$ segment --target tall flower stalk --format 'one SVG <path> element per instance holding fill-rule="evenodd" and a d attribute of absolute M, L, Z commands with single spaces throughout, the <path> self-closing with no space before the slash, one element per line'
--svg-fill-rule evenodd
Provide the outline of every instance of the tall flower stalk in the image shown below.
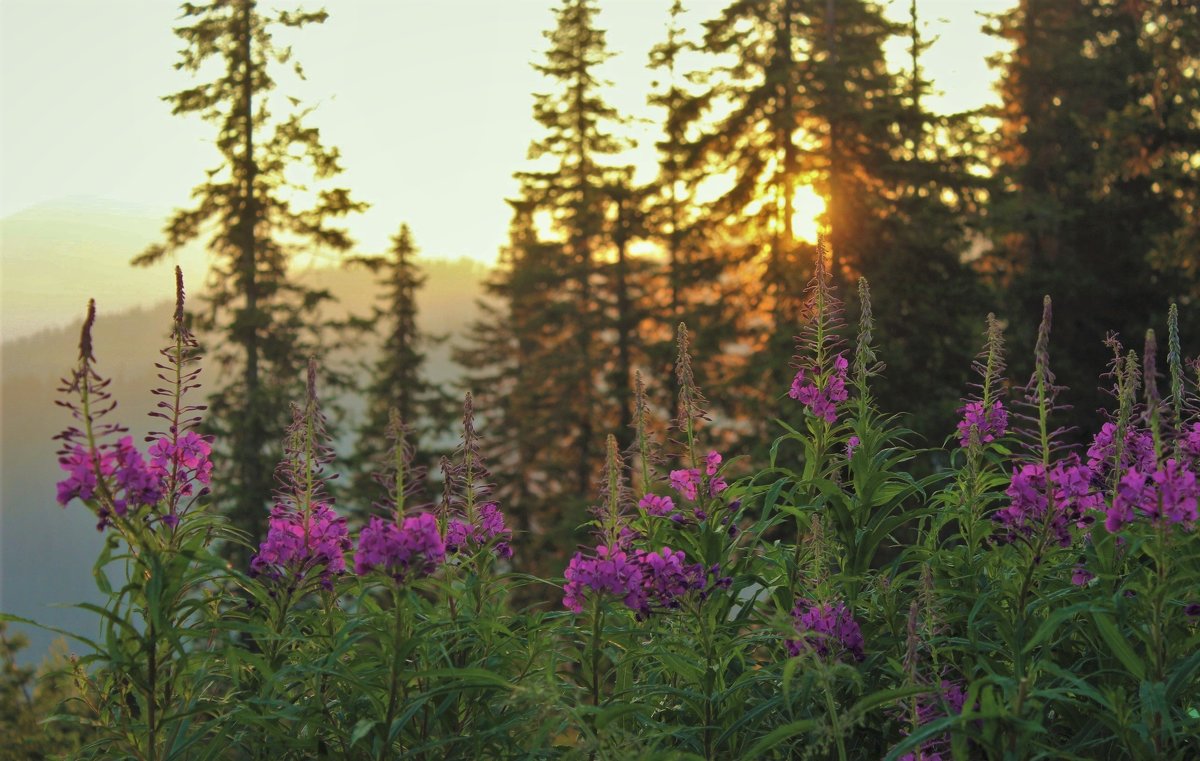
<path fill-rule="evenodd" d="M 212 466 L 209 443 L 191 430 L 199 421 L 195 413 L 204 408 L 187 402 L 187 394 L 198 387 L 197 344 L 185 325 L 183 277 L 177 267 L 172 344 L 160 352 L 165 359 L 155 365 L 165 386 L 151 390 L 161 400 L 150 415 L 167 422 L 167 429 L 150 434 L 147 459 L 128 436 L 110 441 L 126 431 L 123 425 L 102 420 L 117 406 L 108 391 L 109 381 L 97 373 L 92 334 L 96 319 L 95 303 L 91 300 L 81 332 L 78 363 L 61 388 L 66 398 L 58 403 L 70 410 L 76 422 L 56 438 L 63 442 L 59 463 L 68 476 L 57 485 L 60 504 L 81 500 L 99 519 L 101 529 L 110 528 L 122 540 L 107 543 L 93 571 L 99 587 L 108 600 L 101 612 L 104 632 L 80 663 L 79 680 L 112 752 L 149 761 L 157 761 L 211 728 L 192 717 L 203 712 L 212 679 L 194 672 L 192 662 L 205 656 L 202 589 L 217 580 L 221 566 L 209 552 L 210 542 L 224 534 L 220 523 L 207 516 L 188 519 L 206 493 Z M 123 560 L 124 580 L 115 587 L 108 579 L 115 560 Z"/>
<path fill-rule="evenodd" d="M 792 363 L 796 370 L 788 395 L 805 407 L 810 438 L 804 442 L 804 466 L 802 480 L 807 486 L 809 500 L 818 496 L 812 484 L 824 475 L 830 449 L 832 427 L 837 420 L 838 406 L 849 398 L 846 387 L 849 362 L 841 353 L 842 339 L 839 333 L 843 326 L 841 301 L 837 297 L 828 268 L 829 255 L 826 240 L 823 235 L 818 241 L 813 277 L 808 286 L 805 307 L 805 323 L 796 341 L 796 351 Z M 801 551 L 804 541 L 804 525 L 798 516 L 795 522 L 795 542 L 793 580 L 794 592 L 798 581 Z M 856 364 L 862 365 L 859 381 L 865 384 L 873 355 L 868 338 L 856 354 Z M 867 335 L 873 327 L 869 305 L 866 314 Z"/>
<path fill-rule="evenodd" d="M 696 441 L 696 432 L 699 422 L 708 420 L 707 409 L 707 400 L 696 385 L 692 367 L 688 327 L 682 322 L 677 326 L 676 339 L 677 350 L 676 369 L 676 376 L 679 392 L 677 414 L 674 427 L 683 437 L 679 443 L 683 446 L 688 467 L 694 469 L 699 468 L 700 462 L 697 452 Z"/>
<path fill-rule="evenodd" d="M 1185 426 L 1185 387 L 1186 379 L 1183 366 L 1183 357 L 1179 329 L 1178 306 L 1172 301 L 1168 313 L 1168 350 L 1167 359 L 1170 384 L 1170 394 L 1171 420 L 1177 441 L 1182 438 Z"/>
<path fill-rule="evenodd" d="M 317 365 L 315 358 L 310 358 L 307 369 L 306 392 L 304 405 L 292 405 L 293 421 L 284 438 L 284 456 L 276 468 L 276 502 L 271 511 L 268 534 L 251 563 L 251 573 L 265 575 L 274 581 L 286 580 L 287 595 L 302 588 L 317 573 L 322 586 L 329 590 L 332 586 L 332 577 L 345 571 L 345 552 L 351 548 L 345 520 L 335 512 L 327 491 L 325 469 L 335 455 L 328 443 L 324 415 L 320 408 L 316 387 Z"/>
<path fill-rule="evenodd" d="M 937 542 L 943 525 L 953 519 L 958 521 L 960 535 L 967 545 L 972 578 L 976 578 L 978 551 L 990 530 L 983 517 L 989 498 L 989 483 L 996 466 L 986 455 L 988 448 L 996 446 L 998 441 L 1008 433 L 1008 410 L 1005 404 L 1005 361 L 1003 327 L 994 314 L 988 313 L 983 347 L 971 365 L 978 379 L 972 384 L 976 391 L 966 399 L 958 411 L 962 417 L 957 427 L 956 438 L 965 459 L 965 467 L 960 470 L 952 497 L 955 510 L 947 512 L 943 519 L 933 521 L 928 536 L 928 542 Z"/>

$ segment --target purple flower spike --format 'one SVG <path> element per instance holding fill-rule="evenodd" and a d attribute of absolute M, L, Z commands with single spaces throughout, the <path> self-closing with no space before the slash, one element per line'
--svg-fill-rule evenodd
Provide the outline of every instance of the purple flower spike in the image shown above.
<path fill-rule="evenodd" d="M 846 387 L 848 362 L 840 353 L 834 358 L 832 371 L 822 382 L 818 379 L 806 380 L 806 373 L 803 368 L 799 370 L 794 378 L 789 392 L 789 396 L 805 405 L 813 415 L 832 424 L 837 420 L 836 404 L 848 400 L 848 392 Z"/>
<path fill-rule="evenodd" d="M 60 468 L 69 474 L 67 478 L 57 483 L 57 501 L 64 507 L 73 499 L 86 501 L 94 498 L 97 485 L 97 466 L 101 479 L 112 475 L 116 467 L 116 459 L 114 453 L 102 452 L 95 458 L 81 445 L 75 445 L 72 449 L 59 457 Z"/>
<path fill-rule="evenodd" d="M 498 505 L 490 502 L 482 505 L 479 509 L 477 524 L 473 526 L 460 518 L 452 519 L 448 522 L 445 543 L 447 552 L 451 554 L 474 550 L 487 544 L 494 539 L 499 539 L 492 547 L 494 553 L 500 558 L 512 558 L 512 549 L 509 541 L 512 535 L 512 530 L 506 526 L 504 516 Z"/>
<path fill-rule="evenodd" d="M 1149 433 L 1131 427 L 1125 434 L 1125 441 L 1119 466 L 1123 470 L 1133 467 L 1143 471 L 1153 471 L 1156 466 L 1155 452 L 1153 438 Z M 1093 440 L 1087 452 L 1088 466 L 1093 472 L 1103 478 L 1116 464 L 1114 460 L 1116 452 L 1115 443 L 1117 428 L 1115 423 L 1109 422 L 1104 424 Z"/>
<path fill-rule="evenodd" d="M 943 717 L 960 715 L 966 703 L 967 693 L 959 683 L 942 679 L 935 694 L 925 694 L 918 697 L 916 703 L 916 723 L 919 728 Z M 922 743 L 919 755 L 911 753 L 901 756 L 899 761 L 915 761 L 919 758 L 923 761 L 947 761 L 951 758 L 950 751 L 950 738 L 948 734 L 942 734 Z"/>
<path fill-rule="evenodd" d="M 123 517 L 132 509 L 156 505 L 163 497 L 165 472 L 153 462 L 148 463 L 134 444 L 131 436 L 123 436 L 112 449 L 102 446 L 95 456 L 84 447 L 78 444 L 60 455 L 59 462 L 60 468 L 69 474 L 67 478 L 57 483 L 57 500 L 64 506 L 74 499 L 87 501 L 96 497 L 102 480 L 112 500 L 111 513 Z M 108 507 L 104 505 L 99 528 L 104 528 L 110 515 Z"/>
<path fill-rule="evenodd" d="M 698 495 L 698 488 L 700 481 L 700 471 L 697 469 L 681 469 L 670 471 L 669 478 L 672 488 L 676 489 L 684 498 L 694 501 Z"/>
<path fill-rule="evenodd" d="M 276 579 L 282 578 L 285 572 L 292 574 L 298 579 L 303 578 L 310 567 L 319 566 L 323 582 L 328 586 L 330 575 L 344 572 L 346 568 L 344 553 L 351 547 L 345 520 L 327 504 L 319 503 L 314 505 L 307 519 L 282 505 L 276 505 L 271 513 L 267 538 L 260 546 L 258 554 L 251 560 L 251 572 L 256 575 L 263 574 Z"/>
<path fill-rule="evenodd" d="M 1058 543 L 1064 547 L 1071 545 L 1071 525 L 1086 526 L 1091 519 L 1090 512 L 1103 507 L 1103 495 L 1093 491 L 1091 485 L 1095 475 L 1088 467 L 1079 463 L 1077 457 L 1072 456 L 1058 462 L 1052 467 L 1048 479 L 1041 463 L 1028 463 L 1015 470 L 1007 493 L 1011 500 L 1008 506 L 997 511 L 993 518 L 1000 524 L 1000 541 L 1011 541 L 1032 536 L 1037 528 L 1047 520 Z M 1048 480 L 1053 497 L 1053 508 L 1046 492 Z"/>
<path fill-rule="evenodd" d="M 403 584 L 415 579 L 431 575 L 446 558 L 446 545 L 439 534 L 436 519 L 431 514 L 423 513 L 406 517 L 401 527 L 374 516 L 360 534 L 358 548 L 355 558 L 355 573 L 360 576 L 379 571 L 391 576 L 397 583 Z"/>
<path fill-rule="evenodd" d="M 820 657 L 837 659 L 843 653 L 848 654 L 857 661 L 865 659 L 863 638 L 859 626 L 843 602 L 832 604 L 819 604 L 800 598 L 791 612 L 796 632 L 802 635 L 799 640 L 788 640 L 786 644 L 790 655 L 797 656 L 810 649 Z"/>
<path fill-rule="evenodd" d="M 977 442 L 982 445 L 991 443 L 1006 433 L 1008 421 L 1007 411 L 1000 400 L 996 400 L 989 409 L 985 409 L 982 401 L 969 402 L 957 411 L 964 416 L 958 424 L 957 430 L 960 446 L 964 448 L 970 446 L 973 432 L 977 438 Z"/>
<path fill-rule="evenodd" d="M 617 597 L 643 621 L 656 610 L 678 609 L 687 593 L 696 592 L 705 595 L 708 575 L 703 565 L 698 563 L 689 564 L 683 551 L 663 547 L 658 553 L 637 550 L 629 553 L 622 549 L 599 546 L 592 557 L 576 552 L 565 572 L 564 605 L 575 613 L 581 613 L 586 592 Z"/>
<path fill-rule="evenodd" d="M 716 475 L 723 459 L 721 455 L 715 451 L 710 451 L 705 458 L 706 468 L 706 473 L 708 476 L 712 476 Z"/>
<path fill-rule="evenodd" d="M 160 437 L 151 444 L 147 452 L 150 457 L 152 466 L 166 475 L 171 474 L 173 469 L 177 467 L 178 493 L 182 496 L 190 496 L 195 492 L 194 484 L 198 483 L 206 486 L 210 484 L 213 465 L 210 458 L 213 446 L 204 438 L 191 430 L 178 437 L 174 445 L 167 436 Z"/>
<path fill-rule="evenodd" d="M 1180 446 L 1184 455 L 1194 463 L 1200 460 L 1200 422 L 1192 424 L 1183 436 L 1180 442 Z"/>
<path fill-rule="evenodd" d="M 659 553 L 650 553 L 640 550 L 635 553 L 635 558 L 642 567 L 644 595 L 642 599 L 643 608 L 637 612 L 644 618 L 650 613 L 650 603 L 653 602 L 663 608 L 671 609 L 680 607 L 681 600 L 688 592 L 703 590 L 706 583 L 706 573 L 702 564 L 687 564 L 684 552 L 664 547 Z"/>
<path fill-rule="evenodd" d="M 634 610 L 642 610 L 645 606 L 642 566 L 622 550 L 599 546 L 591 558 L 578 551 L 571 560 L 565 572 L 564 605 L 576 614 L 582 612 L 586 591 L 590 589 L 596 594 L 620 597 L 626 606 Z"/>
<path fill-rule="evenodd" d="M 1172 457 L 1162 467 L 1149 474 L 1131 467 L 1120 480 L 1105 522 L 1106 528 L 1111 532 L 1116 532 L 1125 525 L 1133 522 L 1139 514 L 1147 517 L 1156 525 L 1182 524 L 1189 530 L 1198 519 L 1197 509 L 1199 492 L 1195 474 L 1185 465 L 1181 465 Z"/>

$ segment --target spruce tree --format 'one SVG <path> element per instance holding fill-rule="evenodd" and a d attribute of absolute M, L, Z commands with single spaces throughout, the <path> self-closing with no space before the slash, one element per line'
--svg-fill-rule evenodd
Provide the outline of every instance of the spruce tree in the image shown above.
<path fill-rule="evenodd" d="M 731 184 L 706 210 L 715 222 L 708 238 L 725 249 L 722 255 L 743 292 L 738 330 L 742 349 L 731 398 L 739 404 L 735 417 L 760 421 L 781 414 L 779 406 L 791 370 L 784 364 L 793 336 L 803 319 L 803 296 L 814 252 L 810 245 L 797 240 L 794 226 L 796 189 L 812 185 L 826 200 L 832 255 L 830 270 L 838 281 L 859 274 L 860 255 L 874 244 L 882 194 L 880 170 L 888 161 L 898 109 L 895 79 L 884 64 L 883 42 L 898 30 L 877 5 L 859 0 L 760 0 L 733 3 L 707 24 L 702 49 L 731 62 L 710 72 L 706 109 L 698 118 L 712 123 L 693 144 L 691 164 L 728 177 Z"/>
<path fill-rule="evenodd" d="M 731 277 L 744 290 L 738 334 L 742 349 L 730 397 L 739 403 L 734 417 L 756 421 L 799 413 L 782 398 L 791 369 L 771 358 L 786 357 L 791 338 L 803 322 L 802 297 L 814 255 L 810 245 L 797 239 L 794 199 L 798 187 L 811 186 L 825 199 L 831 276 L 843 285 L 864 274 L 873 283 L 879 309 L 894 308 L 895 319 L 880 324 L 882 357 L 895 359 L 897 373 L 880 387 L 884 403 L 894 410 L 930 397 L 930 385 L 947 386 L 957 382 L 970 350 L 969 323 L 946 305 L 962 312 L 975 297 L 974 277 L 962 261 L 968 207 L 978 199 L 978 181 L 968 178 L 969 158 L 938 147 L 947 136 L 963 134 L 967 121 L 935 118 L 924 110 L 920 95 L 929 88 L 916 65 L 907 79 L 888 68 L 883 45 L 893 36 L 908 33 L 915 62 L 924 46 L 914 29 L 887 20 L 879 4 L 862 0 L 761 0 L 731 4 L 705 27 L 704 49 L 732 62 L 711 72 L 697 124 L 713 123 L 692 142 L 691 165 L 729 178 L 729 187 L 710 205 L 709 245 L 724 246 Z M 941 294 L 936 300 L 927 297 L 930 284 Z"/>
<path fill-rule="evenodd" d="M 633 186 L 631 167 L 615 175 L 606 190 L 609 208 L 608 233 L 612 253 L 609 262 L 602 267 L 604 287 L 600 294 L 603 324 L 614 336 L 612 358 L 603 380 L 610 399 L 616 406 L 616 426 L 613 433 L 620 447 L 625 450 L 633 445 L 634 396 L 634 368 L 645 360 L 646 348 L 639 327 L 651 312 L 647 308 L 648 288 L 652 286 L 654 263 L 634 255 L 630 245 L 637 239 L 645 237 L 644 215 L 645 189 Z"/>
<path fill-rule="evenodd" d="M 893 136 L 886 157 L 875 166 L 880 187 L 871 202 L 876 211 L 870 237 L 857 254 L 857 270 L 873 284 L 874 309 L 886 318 L 879 321 L 876 336 L 888 369 L 875 387 L 882 408 L 911 414 L 906 424 L 931 440 L 941 440 L 954 425 L 959 394 L 971 361 L 980 310 L 988 297 L 980 279 L 963 257 L 973 243 L 972 225 L 977 226 L 986 195 L 985 164 L 979 148 L 983 141 L 977 112 L 943 115 L 933 114 L 924 106 L 933 84 L 923 75 L 921 58 L 931 41 L 922 36 L 917 3 L 911 0 L 904 32 L 908 39 L 909 68 L 896 75 L 896 95 L 890 115 Z"/>
<path fill-rule="evenodd" d="M 987 217 L 994 246 L 984 262 L 1004 295 L 1015 341 L 1030 340 L 1035 329 L 1038 299 L 1048 292 L 1060 313 L 1072 316 L 1055 330 L 1064 348 L 1055 366 L 1060 381 L 1071 388 L 1075 408 L 1086 414 L 1104 402 L 1092 379 L 1107 362 L 1106 332 L 1114 328 L 1128 340 L 1163 322 L 1169 300 L 1196 296 L 1194 250 L 1182 255 L 1177 245 L 1197 236 L 1194 182 L 1182 181 L 1200 151 L 1198 135 L 1196 47 L 1187 50 L 1188 29 L 1196 40 L 1197 9 L 1163 1 L 1125 4 L 1090 0 L 1023 0 L 1014 9 L 994 19 L 990 31 L 1013 44 L 1012 52 L 994 61 L 1000 71 L 1001 129 L 991 153 L 998 183 Z M 1170 43 L 1159 37 L 1167 28 L 1177 35 Z"/>
<path fill-rule="evenodd" d="M 559 452 L 569 460 L 566 491 L 582 499 L 590 492 L 601 463 L 601 436 L 613 427 L 619 415 L 608 396 L 600 392 L 600 380 L 610 359 L 610 346 L 601 339 L 607 320 L 601 305 L 603 281 L 600 252 L 607 244 L 606 215 L 610 204 L 609 189 L 620 170 L 604 161 L 625 147 L 612 131 L 619 120 L 617 112 L 602 99 L 602 89 L 607 83 L 598 78 L 597 68 L 609 58 L 603 31 L 594 27 L 596 9 L 591 0 L 565 0 L 555 11 L 556 27 L 545 34 L 550 43 L 544 62 L 534 66 L 555 88 L 535 95 L 534 117 L 545 133 L 530 146 L 530 159 L 552 165 L 547 170 L 519 172 L 523 195 L 553 221 L 553 232 L 561 241 L 565 260 L 554 286 L 563 297 L 543 319 L 559 319 L 555 353 L 544 357 L 552 363 L 544 369 L 556 386 L 547 402 L 556 405 L 567 430 Z"/>
<path fill-rule="evenodd" d="M 685 33 L 682 20 L 686 12 L 682 0 L 675 0 L 670 8 L 665 39 L 650 50 L 649 65 L 661 77 L 647 101 L 661 116 L 661 135 L 656 144 L 659 160 L 659 173 L 649 188 L 645 223 L 647 235 L 661 250 L 662 266 L 651 290 L 645 329 L 651 383 L 647 392 L 667 418 L 671 416 L 679 386 L 673 369 L 676 352 L 675 327 L 682 321 L 695 331 L 696 362 L 717 410 L 727 406 L 719 366 L 723 346 L 734 340 L 733 326 L 736 283 L 721 276 L 727 267 L 716 239 L 709 240 L 710 229 L 697 196 L 697 187 L 708 171 L 708 166 L 691 164 L 696 120 L 712 98 L 702 90 L 704 72 L 684 70 L 686 56 L 699 48 Z"/>
<path fill-rule="evenodd" d="M 355 320 L 359 325 L 379 337 L 379 356 L 372 366 L 366 389 L 364 421 L 358 430 L 353 459 L 356 471 L 352 486 L 355 506 L 365 509 L 385 496 L 373 476 L 389 449 L 387 434 L 394 413 L 406 428 L 406 441 L 415 451 L 414 467 L 428 471 L 443 451 L 438 449 L 438 436 L 448 432 L 455 417 L 455 398 L 439 385 L 430 382 L 425 375 L 427 347 L 440 339 L 418 330 L 416 295 L 427 279 L 415 260 L 417 251 L 410 228 L 404 223 L 392 240 L 393 244 L 388 256 L 354 257 L 350 262 L 364 266 L 377 275 L 381 304 L 376 305 L 370 314 Z"/>
<path fill-rule="evenodd" d="M 632 255 L 631 244 L 641 233 L 642 191 L 632 185 L 630 171 L 614 158 L 626 145 L 615 133 L 620 117 L 603 99 L 598 67 L 609 58 L 603 32 L 594 26 L 596 9 L 592 0 L 564 0 L 555 11 L 555 27 L 546 33 L 549 46 L 544 61 L 534 65 L 547 79 L 549 90 L 534 95 L 534 118 L 543 130 L 528 152 L 535 168 L 516 173 L 521 193 L 510 201 L 514 211 L 509 241 L 482 305 L 485 314 L 456 355 L 467 371 L 482 422 L 490 430 L 487 456 L 507 478 L 498 484 L 498 493 L 519 532 L 528 532 L 534 570 L 549 570 L 555 554 L 573 545 L 573 531 L 585 518 L 585 508 L 602 464 L 601 437 L 632 420 L 632 372 L 644 362 L 637 329 L 643 315 L 645 263 Z"/>
<path fill-rule="evenodd" d="M 194 205 L 174 212 L 164 229 L 165 239 L 134 259 L 136 265 L 154 264 L 195 239 L 206 238 L 211 262 L 206 291 L 207 307 L 199 327 L 218 335 L 215 355 L 225 372 L 225 384 L 212 396 L 207 426 L 218 442 L 214 499 L 253 541 L 262 536 L 280 433 L 288 424 L 288 403 L 302 391 L 305 360 L 320 344 L 320 305 L 331 297 L 327 292 L 302 285 L 289 277 L 289 263 L 299 252 L 347 251 L 353 242 L 335 220 L 363 208 L 346 189 L 326 186 L 341 170 L 339 151 L 323 144 L 318 129 L 305 125 L 306 110 L 279 111 L 281 98 L 271 99 L 277 69 L 285 66 L 304 76 L 290 49 L 273 43 L 273 31 L 323 23 L 325 11 L 265 11 L 252 0 L 212 0 L 185 4 L 177 34 L 184 42 L 176 68 L 198 76 L 216 70 L 213 78 L 166 97 L 176 115 L 196 115 L 215 126 L 219 161 L 193 191 Z M 299 168 L 311 178 L 311 186 L 295 184 Z M 315 195 L 310 205 L 301 206 L 298 190 Z"/>

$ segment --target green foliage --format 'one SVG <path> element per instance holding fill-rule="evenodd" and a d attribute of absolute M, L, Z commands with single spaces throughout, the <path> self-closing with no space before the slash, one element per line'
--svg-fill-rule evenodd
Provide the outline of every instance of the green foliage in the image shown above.
<path fill-rule="evenodd" d="M 284 177 L 299 147 L 317 181 L 338 173 L 338 155 L 296 117 L 273 123 L 262 101 L 273 86 L 267 65 L 288 63 L 267 30 L 323 22 L 324 12 L 260 14 L 251 0 L 185 6 L 183 69 L 221 60 L 224 76 L 171 97 L 177 113 L 198 113 L 218 126 L 222 165 L 141 261 L 153 261 L 214 225 L 215 280 L 208 326 L 227 332 L 243 377 L 213 407 L 227 449 L 214 494 L 114 458 L 106 383 L 95 371 L 88 316 L 67 403 L 84 429 L 63 433 L 66 486 L 110 531 L 93 573 L 104 604 L 84 606 L 100 623 L 67 681 L 14 666 L 20 641 L 1 636 L 0 726 L 22 757 L 170 759 L 725 758 L 1185 759 L 1200 756 L 1200 546 L 1196 525 L 1200 395 L 1182 356 L 1188 304 L 1167 312 L 1167 395 L 1160 393 L 1153 332 L 1140 359 L 1109 338 L 1115 408 L 1084 458 L 1062 428 L 1065 393 L 1051 367 L 1051 298 L 1043 297 L 1040 325 L 1016 328 L 1032 373 L 1010 412 L 1001 321 L 990 315 L 976 383 L 955 436 L 939 449 L 916 445 L 919 432 L 946 432 L 964 380 L 966 316 L 981 294 L 959 256 L 984 189 L 998 194 L 987 219 L 1000 245 L 986 257 L 1022 304 L 1046 285 L 1110 278 L 1122 328 L 1149 317 L 1164 274 L 1194 275 L 1181 252 L 1190 232 L 1191 89 L 1163 105 L 1150 69 L 1172 81 L 1193 59 L 1165 38 L 1194 39 L 1194 14 L 1168 14 L 1165 3 L 1024 2 L 995 26 L 1019 45 L 1005 65 L 1003 132 L 991 147 L 998 182 L 977 182 L 973 123 L 924 113 L 916 3 L 905 31 L 871 2 L 735 1 L 707 26 L 703 49 L 735 59 L 680 85 L 681 3 L 651 61 L 672 79 L 651 101 L 667 114 L 661 173 L 653 188 L 635 188 L 629 170 L 609 161 L 622 147 L 596 71 L 608 55 L 589 0 L 563 0 L 541 70 L 556 86 L 535 100 L 537 171 L 523 172 L 504 264 L 488 284 L 492 302 L 462 352 L 496 445 L 482 443 L 467 393 L 461 447 L 442 463 L 444 496 L 431 515 L 414 506 L 419 457 L 402 423 L 432 420 L 445 392 L 423 382 L 413 295 L 422 282 L 406 227 L 385 263 L 388 301 L 372 321 L 392 320 L 357 457 L 384 460 L 382 514 L 356 492 L 357 551 L 323 488 L 332 457 L 316 395 L 316 359 L 284 440 L 271 533 L 251 565 L 219 559 L 217 542 L 248 556 L 256 542 L 213 510 L 224 493 L 255 526 L 271 493 L 262 462 L 311 340 L 302 335 L 326 294 L 289 283 L 286 262 L 307 245 L 346 250 L 350 241 L 328 221 L 359 208 L 343 190 L 322 191 L 313 210 L 293 210 Z M 180 283 L 173 346 L 164 351 L 166 441 L 176 443 L 200 409 L 181 400 L 196 378 Z M 809 182 L 828 194 L 832 248 L 819 241 L 804 299 L 807 247 L 794 239 L 793 192 Z M 672 326 L 685 315 L 707 320 L 702 341 L 742 348 L 693 365 L 691 334 L 678 324 L 673 379 L 661 383 Z M 1070 298 L 1053 346 L 1087 343 L 1104 314 Z M 843 322 L 834 275 L 878 274 L 876 293 L 860 279 L 853 337 Z M 913 70 L 898 75 L 884 66 L 883 42 L 908 31 Z M 709 169 L 728 171 L 733 183 L 708 209 L 697 202 L 697 185 Z M 152 472 L 164 492 L 138 503 L 124 481 Z M 498 500 L 517 518 L 516 533 L 481 525 Z M 664 244 L 662 265 L 631 255 L 637 237 Z M 800 325 L 786 401 L 783 341 Z M 718 375 L 713 412 L 696 380 L 707 368 Z M 594 520 L 583 523 L 583 503 L 602 474 Z M 721 457 L 736 435 L 757 458 Z M 1161 130 L 1164 139 L 1144 154 L 1127 146 Z M 721 301 L 748 283 L 740 315 Z M 885 410 L 918 404 L 919 424 Z M 566 557 L 587 529 L 596 547 Z M 493 493 L 485 452 L 504 477 Z M 567 610 L 526 602 L 559 596 Z M 1095 269 L 1094 250 L 1114 257 Z M 763 435 L 775 407 L 775 438 Z"/>
<path fill-rule="evenodd" d="M 75 752 L 94 736 L 86 728 L 68 723 L 68 717 L 77 722 L 82 711 L 77 679 L 79 673 L 76 665 L 67 655 L 65 645 L 61 640 L 55 643 L 49 655 L 39 667 L 19 666 L 16 661 L 18 653 L 28 645 L 24 635 L 8 633 L 7 622 L 0 620 L 0 737 L 4 738 L 6 757 L 18 761 L 35 761 L 60 757 Z"/>

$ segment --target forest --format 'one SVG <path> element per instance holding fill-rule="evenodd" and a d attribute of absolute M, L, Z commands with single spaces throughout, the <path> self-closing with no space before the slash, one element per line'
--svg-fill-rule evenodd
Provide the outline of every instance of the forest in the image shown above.
<path fill-rule="evenodd" d="M 173 114 L 209 129 L 212 166 L 131 266 L 165 271 L 186 246 L 204 247 L 206 272 L 176 271 L 165 347 L 136 347 L 157 375 L 149 436 L 139 441 L 105 371 L 103 294 L 86 306 L 75 357 L 61 356 L 59 484 L 42 509 L 63 505 L 62 521 L 93 521 L 105 540 L 93 574 L 102 604 L 80 603 L 96 623 L 38 669 L 15 661 L 28 618 L 0 612 L 0 743 L 20 759 L 487 758 L 1185 759 L 1200 756 L 1200 359 L 1200 6 L 1184 0 L 1021 0 L 978 21 L 1004 48 L 991 59 L 998 104 L 949 115 L 933 109 L 925 3 L 858 0 L 733 0 L 697 25 L 684 0 L 672 0 L 649 58 L 657 167 L 652 178 L 634 169 L 629 124 L 601 71 L 611 57 L 596 0 L 548 2 L 528 161 L 515 168 L 507 241 L 455 334 L 424 329 L 417 303 L 428 280 L 416 229 L 398 219 L 390 251 L 364 253 L 346 226 L 368 206 L 344 181 L 345 157 L 319 130 L 320 112 L 287 95 L 286 80 L 305 75 L 289 34 L 320 35 L 329 10 L 243 0 L 182 2 L 174 31 L 189 87 L 164 96 Z M 374 280 L 374 303 L 339 303 L 328 281 L 297 273 L 314 251 Z M 453 359 L 456 381 L 430 374 L 431 354 Z"/>

